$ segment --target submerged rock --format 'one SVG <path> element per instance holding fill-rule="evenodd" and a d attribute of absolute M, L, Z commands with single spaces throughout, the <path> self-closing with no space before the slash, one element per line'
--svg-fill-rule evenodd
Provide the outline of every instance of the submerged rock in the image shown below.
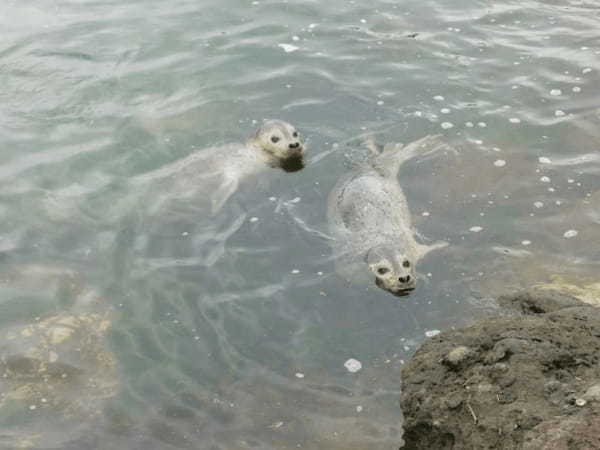
<path fill-rule="evenodd" d="M 93 427 L 102 413 L 105 401 L 115 395 L 119 386 L 116 360 L 107 343 L 107 334 L 111 325 L 111 317 L 108 311 L 99 307 L 101 298 L 77 279 L 76 299 L 75 306 L 67 310 L 35 319 L 28 323 L 5 326 L 0 329 L 0 426 L 2 430 L 0 441 L 0 448 L 65 448 L 66 443 L 86 433 L 82 429 Z M 85 297 L 85 303 L 89 308 L 81 308 L 80 295 Z M 24 277 L 37 277 L 37 272 L 30 270 Z M 63 277 L 70 274 L 56 269 L 56 276 Z M 42 271 L 46 277 L 51 271 Z M 90 311 L 93 302 L 95 311 Z"/>
<path fill-rule="evenodd" d="M 425 342 L 402 371 L 402 386 L 401 405 L 405 420 L 404 449 L 417 450 L 542 449 L 567 450 L 573 448 L 600 448 L 600 409 L 598 381 L 600 377 L 600 310 L 569 296 L 552 291 L 537 290 L 499 298 L 499 304 L 514 313 L 503 317 L 489 318 L 463 329 L 447 331 Z"/>

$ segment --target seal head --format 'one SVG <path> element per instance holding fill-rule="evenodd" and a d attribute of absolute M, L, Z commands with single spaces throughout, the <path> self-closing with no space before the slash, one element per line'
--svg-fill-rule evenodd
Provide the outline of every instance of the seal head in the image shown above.
<path fill-rule="evenodd" d="M 416 285 L 416 279 L 413 259 L 408 257 L 402 249 L 383 245 L 378 245 L 368 250 L 365 258 L 369 268 L 375 277 L 375 284 L 382 289 L 387 291 L 397 296 L 405 296 L 415 289 Z"/>
<path fill-rule="evenodd" d="M 251 146 L 260 148 L 263 153 L 268 157 L 269 163 L 272 167 L 278 167 L 287 172 L 295 172 L 304 168 L 304 145 L 297 130 L 290 124 L 286 122 L 278 120 L 265 120 L 254 136 L 249 142 Z"/>

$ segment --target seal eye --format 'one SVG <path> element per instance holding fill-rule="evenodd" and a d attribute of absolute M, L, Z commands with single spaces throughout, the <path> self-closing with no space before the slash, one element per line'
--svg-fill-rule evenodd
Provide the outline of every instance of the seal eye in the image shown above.
<path fill-rule="evenodd" d="M 381 267 L 377 269 L 377 273 L 381 275 L 384 275 L 389 272 L 389 269 L 384 267 Z"/>
<path fill-rule="evenodd" d="M 272 136 L 271 139 L 271 140 L 273 143 L 277 143 L 280 139 L 280 138 L 276 136 Z"/>
<path fill-rule="evenodd" d="M 293 135 L 293 137 L 298 137 L 298 132 L 294 132 Z"/>
<path fill-rule="evenodd" d="M 403 261 L 403 267 L 405 268 L 409 268 L 410 266 L 410 262 L 408 260 L 404 260 L 406 261 Z"/>

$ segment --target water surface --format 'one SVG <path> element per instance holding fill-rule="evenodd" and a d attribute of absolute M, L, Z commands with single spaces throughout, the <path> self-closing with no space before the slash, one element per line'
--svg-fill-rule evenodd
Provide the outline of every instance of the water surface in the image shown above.
<path fill-rule="evenodd" d="M 399 369 L 430 332 L 469 322 L 494 308 L 490 297 L 518 287 L 549 280 L 556 274 L 583 278 L 598 273 L 600 229 L 600 45 L 600 7 L 589 1 L 371 1 L 172 1 L 7 1 L 0 9 L 0 247 L 2 254 L 1 327 L 7 328 L 89 306 L 78 290 L 64 290 L 65 273 L 103 298 L 100 306 L 114 315 L 107 345 L 118 360 L 120 389 L 78 428 L 69 417 L 51 425 L 42 407 L 1 415 L 8 447 L 20 436 L 30 448 L 355 449 L 397 448 L 401 440 Z M 373 135 L 381 142 L 406 142 L 438 132 L 458 151 L 406 164 L 399 175 L 418 229 L 428 239 L 450 241 L 450 248 L 428 255 L 419 269 L 427 280 L 408 298 L 398 299 L 373 286 L 349 286 L 334 274 L 326 232 L 326 201 L 329 190 L 358 155 L 361 136 Z M 239 191 L 216 218 L 191 203 L 174 215 L 151 215 L 152 199 L 139 194 L 128 180 L 178 160 L 203 147 L 245 140 L 263 118 L 284 119 L 299 127 L 308 143 L 308 168 L 292 175 L 272 170 Z M 362 371 L 350 374 L 343 365 L 351 357 L 362 362 Z"/>

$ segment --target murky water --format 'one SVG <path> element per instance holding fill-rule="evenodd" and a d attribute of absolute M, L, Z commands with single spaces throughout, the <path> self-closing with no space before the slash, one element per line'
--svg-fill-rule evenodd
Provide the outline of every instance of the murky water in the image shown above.
<path fill-rule="evenodd" d="M 598 273 L 600 225 L 600 8 L 592 1 L 374 1 L 169 1 L 6 1 L 0 9 L 0 243 L 2 268 L 0 332 L 12 336 L 11 351 L 32 356 L 27 326 L 69 314 L 82 320 L 92 310 L 111 320 L 106 336 L 93 329 L 95 355 L 108 351 L 116 358 L 118 383 L 107 373 L 104 384 L 85 378 L 99 369 L 94 359 L 69 359 L 78 383 L 67 383 L 41 374 L 32 381 L 31 366 L 9 366 L 22 375 L 0 385 L 1 445 L 30 448 L 357 449 L 395 448 L 400 444 L 399 368 L 430 331 L 463 324 L 494 307 L 488 298 L 505 291 L 560 276 L 588 277 Z M 399 173 L 418 229 L 427 239 L 450 241 L 449 248 L 430 254 L 419 267 L 427 280 L 410 297 L 400 300 L 372 286 L 349 286 L 333 273 L 325 217 L 327 193 L 357 155 L 361 136 L 372 134 L 381 142 L 406 142 L 439 132 L 458 152 L 409 163 Z M 132 178 L 160 168 L 204 147 L 245 140 L 263 118 L 281 118 L 298 126 L 308 143 L 308 168 L 293 175 L 273 170 L 242 186 L 218 216 L 210 217 L 192 198 L 173 214 L 153 214 L 153 197 L 129 182 Z M 363 369 L 353 374 L 343 365 L 350 357 L 360 361 Z M 40 395 L 40 385 L 56 394 L 56 402 Z M 36 356 L 46 344 L 35 342 Z"/>

